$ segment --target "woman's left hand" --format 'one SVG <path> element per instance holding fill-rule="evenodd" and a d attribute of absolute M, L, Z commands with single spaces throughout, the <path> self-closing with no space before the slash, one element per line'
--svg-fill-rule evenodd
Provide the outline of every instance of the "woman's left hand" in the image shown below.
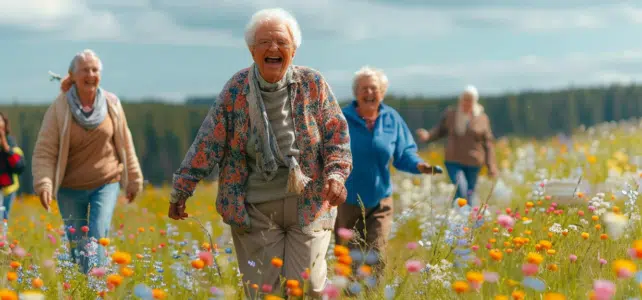
<path fill-rule="evenodd" d="M 347 197 L 347 191 L 344 184 L 336 180 L 332 179 L 328 179 L 325 184 L 322 193 L 322 197 L 324 201 L 328 201 L 331 206 L 337 206 L 345 202 Z"/>
<path fill-rule="evenodd" d="M 441 174 L 443 173 L 443 169 L 441 167 L 437 166 L 431 166 L 428 164 L 424 162 L 422 162 L 418 164 L 417 167 L 420 172 L 424 174 Z"/>

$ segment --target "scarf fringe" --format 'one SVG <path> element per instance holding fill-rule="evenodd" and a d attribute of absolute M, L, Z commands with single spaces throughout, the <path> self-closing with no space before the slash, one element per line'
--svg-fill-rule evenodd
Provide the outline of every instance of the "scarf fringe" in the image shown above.
<path fill-rule="evenodd" d="M 306 185 L 311 181 L 311 178 L 305 175 L 302 171 L 300 165 L 293 158 L 290 162 L 290 167 L 287 185 L 287 193 L 295 193 L 298 195 L 302 194 L 304 190 Z"/>

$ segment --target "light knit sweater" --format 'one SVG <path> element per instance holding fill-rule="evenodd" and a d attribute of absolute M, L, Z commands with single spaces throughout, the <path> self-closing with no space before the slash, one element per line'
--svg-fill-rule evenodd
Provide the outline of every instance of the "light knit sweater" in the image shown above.
<path fill-rule="evenodd" d="M 70 124 L 73 120 L 65 93 L 61 93 L 49 107 L 45 113 L 33 152 L 32 163 L 33 183 L 36 194 L 40 194 L 44 191 L 50 192 L 55 196 L 66 173 L 69 157 L 71 128 Z M 121 187 L 128 193 L 137 193 L 141 191 L 143 186 L 143 177 L 123 108 L 118 98 L 114 94 L 108 93 L 107 102 L 111 119 L 114 124 L 114 145 L 123 168 L 120 180 Z"/>
<path fill-rule="evenodd" d="M 294 128 L 290 100 L 288 96 L 288 89 L 285 76 L 281 81 L 274 83 L 270 83 L 264 80 L 260 75 L 256 76 L 259 81 L 259 86 L 270 124 L 280 150 L 284 156 L 292 155 L 298 158 L 299 151 L 296 145 Z M 254 146 L 257 138 L 254 134 L 250 134 L 247 150 L 248 157 L 249 173 L 246 195 L 246 201 L 249 203 L 259 203 L 281 199 L 285 197 L 297 195 L 294 193 L 287 193 L 287 185 L 289 170 L 280 158 L 276 158 L 280 166 L 275 177 L 270 181 L 266 181 L 264 177 L 257 171 L 256 162 L 256 154 Z"/>

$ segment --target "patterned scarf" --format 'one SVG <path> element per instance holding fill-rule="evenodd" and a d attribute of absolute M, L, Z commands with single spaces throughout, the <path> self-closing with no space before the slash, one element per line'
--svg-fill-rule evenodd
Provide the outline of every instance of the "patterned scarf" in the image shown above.
<path fill-rule="evenodd" d="M 71 111 L 73 117 L 80 126 L 88 130 L 96 129 L 104 120 L 108 112 L 108 106 L 107 106 L 105 94 L 100 87 L 97 89 L 94 103 L 91 111 L 85 113 L 77 92 L 75 83 L 67 92 L 66 95 Z"/>
<path fill-rule="evenodd" d="M 257 136 L 255 147 L 257 168 L 267 181 L 271 181 L 277 174 L 279 162 L 290 168 L 287 188 L 288 192 L 302 193 L 306 184 L 312 180 L 303 173 L 295 157 L 291 156 L 284 157 L 277 143 L 276 136 L 271 127 L 260 91 L 258 77 L 258 70 L 254 63 L 248 72 L 249 92 L 247 97 L 249 105 L 250 126 L 253 134 Z M 286 74 L 287 83 L 292 82 L 292 68 L 290 67 Z"/>

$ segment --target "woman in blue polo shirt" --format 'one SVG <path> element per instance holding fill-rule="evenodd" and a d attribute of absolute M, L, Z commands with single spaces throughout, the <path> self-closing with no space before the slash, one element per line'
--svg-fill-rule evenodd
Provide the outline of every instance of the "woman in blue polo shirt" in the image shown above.
<path fill-rule="evenodd" d="M 382 103 L 388 84 L 388 79 L 383 72 L 366 66 L 356 72 L 353 83 L 353 90 L 356 100 L 342 109 L 349 125 L 353 163 L 353 169 L 346 183 L 348 194 L 346 202 L 338 207 L 338 214 L 335 226 L 337 243 L 341 242 L 340 229 L 354 229 L 359 235 L 348 243 L 350 249 L 365 249 L 381 258 L 391 226 L 393 216 L 392 187 L 390 169 L 390 160 L 396 169 L 413 174 L 425 174 L 442 173 L 441 168 L 429 165 L 420 158 L 417 153 L 418 148 L 407 125 L 396 110 Z M 379 259 L 378 270 L 382 270 L 384 264 L 383 259 Z M 365 245 L 356 242 L 365 240 Z M 362 211 L 361 204 L 365 209 L 365 216 Z M 383 272 L 375 271 L 378 276 Z"/>

